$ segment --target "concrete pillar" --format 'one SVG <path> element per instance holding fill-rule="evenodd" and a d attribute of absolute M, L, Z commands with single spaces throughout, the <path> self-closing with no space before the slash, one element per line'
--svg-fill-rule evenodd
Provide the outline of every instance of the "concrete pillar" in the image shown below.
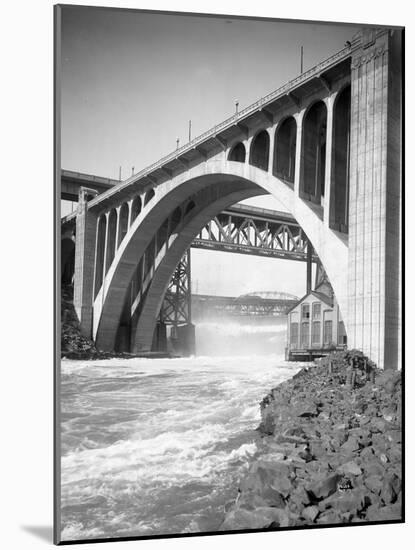
<path fill-rule="evenodd" d="M 176 331 L 177 337 L 175 344 L 175 348 L 181 356 L 189 356 L 195 354 L 195 325 L 191 323 L 179 326 L 178 326 Z"/>
<path fill-rule="evenodd" d="M 167 328 L 165 322 L 158 321 L 155 328 L 153 338 L 152 347 L 152 351 L 161 352 L 167 352 Z"/>
<path fill-rule="evenodd" d="M 348 286 L 349 300 L 348 325 L 348 347 L 361 349 L 382 368 L 399 368 L 398 344 L 400 320 L 400 284 L 399 257 L 400 245 L 399 216 L 401 185 L 401 60 L 401 32 L 370 29 L 362 32 L 362 48 L 353 55 L 351 81 L 350 197 L 349 212 L 349 263 Z"/>
<path fill-rule="evenodd" d="M 267 131 L 269 135 L 270 140 L 269 149 L 268 170 L 268 171 L 272 176 L 273 172 L 274 148 L 275 146 L 275 126 L 270 127 L 272 128 L 267 129 Z"/>
<path fill-rule="evenodd" d="M 110 212 L 105 213 L 106 218 L 105 235 L 104 255 L 103 262 L 103 278 L 102 282 L 103 288 L 104 291 L 105 290 L 105 280 L 107 272 L 107 257 L 108 253 L 109 233 L 109 224 L 110 216 Z M 102 295 L 102 299 L 104 296 L 104 292 L 103 290 Z"/>
<path fill-rule="evenodd" d="M 251 135 L 243 141 L 246 150 L 245 163 L 249 165 L 250 163 L 251 152 L 251 148 L 254 136 L 252 135 Z"/>
<path fill-rule="evenodd" d="M 118 244 L 120 231 L 121 213 L 121 209 L 122 205 L 116 207 L 116 223 L 115 242 L 115 254 L 118 248 Z"/>
<path fill-rule="evenodd" d="M 128 231 L 131 225 L 132 211 L 132 207 L 133 199 L 132 199 L 128 201 Z"/>
<path fill-rule="evenodd" d="M 327 110 L 326 149 L 325 179 L 324 200 L 323 208 L 324 206 L 323 219 L 324 223 L 328 228 L 330 220 L 330 196 L 332 172 L 333 144 L 333 138 L 334 122 L 333 111 L 335 96 L 331 96 L 326 99 L 325 102 Z"/>
<path fill-rule="evenodd" d="M 96 215 L 87 210 L 87 200 L 89 193 L 85 188 L 81 188 L 79 192 L 79 197 L 76 221 L 75 262 L 74 287 L 74 307 L 80 323 L 80 328 L 83 335 L 88 338 L 92 337 L 93 294 L 95 253 L 97 218 Z"/>
<path fill-rule="evenodd" d="M 297 197 L 299 196 L 300 192 L 301 165 L 302 157 L 302 149 L 303 123 L 304 115 L 306 110 L 305 108 L 297 114 L 294 115 L 297 125 L 296 145 L 295 166 L 294 192 Z"/>

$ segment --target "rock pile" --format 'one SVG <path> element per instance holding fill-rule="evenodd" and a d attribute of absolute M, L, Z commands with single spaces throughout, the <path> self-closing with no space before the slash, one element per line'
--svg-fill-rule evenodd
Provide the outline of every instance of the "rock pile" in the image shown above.
<path fill-rule="evenodd" d="M 73 305 L 73 291 L 72 286 L 62 286 L 61 293 L 61 355 L 68 358 L 79 359 L 86 359 L 93 358 L 97 355 L 97 351 L 93 343 L 81 334 L 79 325 L 79 321 Z"/>
<path fill-rule="evenodd" d="M 226 515 L 220 530 L 252 529 L 375 521 L 402 520 L 401 459 L 401 373 L 394 371 L 380 371 L 357 350 L 332 355 L 314 366 L 302 369 L 292 378 L 272 390 L 261 403 L 261 423 L 258 429 L 262 436 L 255 456 L 246 476 L 241 482 L 236 500 L 225 507 Z"/>

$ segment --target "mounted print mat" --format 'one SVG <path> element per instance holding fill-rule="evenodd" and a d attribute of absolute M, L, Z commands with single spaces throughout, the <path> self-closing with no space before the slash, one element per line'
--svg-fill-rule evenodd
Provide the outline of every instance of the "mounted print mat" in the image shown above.
<path fill-rule="evenodd" d="M 55 544 L 67 543 L 378 523 L 403 522 L 401 312 L 403 29 L 335 23 L 309 22 L 63 5 L 55 7 L 56 255 L 56 325 Z"/>

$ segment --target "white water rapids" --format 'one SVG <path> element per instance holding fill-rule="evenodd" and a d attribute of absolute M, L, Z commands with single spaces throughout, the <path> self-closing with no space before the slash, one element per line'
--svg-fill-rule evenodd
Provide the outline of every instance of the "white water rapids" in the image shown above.
<path fill-rule="evenodd" d="M 173 359 L 117 359 L 90 361 L 62 360 L 61 407 L 61 466 L 62 540 L 73 540 L 107 537 L 140 536 L 217 530 L 224 516 L 224 504 L 236 496 L 237 486 L 249 457 L 255 454 L 260 401 L 270 388 L 293 375 L 300 365 L 284 362 L 281 344 L 284 340 L 283 327 L 272 325 L 219 326 L 221 335 L 215 347 L 213 335 L 219 328 L 211 323 L 198 326 L 198 343 L 201 332 L 209 337 L 199 349 L 223 355 Z M 251 349 L 252 334 L 256 334 L 257 353 L 241 355 Z"/>

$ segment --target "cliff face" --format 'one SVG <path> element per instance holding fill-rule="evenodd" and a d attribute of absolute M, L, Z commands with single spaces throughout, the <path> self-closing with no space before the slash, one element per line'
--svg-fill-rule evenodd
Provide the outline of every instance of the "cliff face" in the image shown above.
<path fill-rule="evenodd" d="M 357 352 L 354 367 L 348 365 L 350 351 L 301 371 L 290 380 L 273 389 L 261 403 L 262 420 L 259 430 L 263 435 L 257 453 L 245 479 L 241 481 L 237 499 L 228 508 L 221 530 L 272 528 L 321 524 L 341 524 L 355 522 L 402 520 L 401 461 L 401 373 L 394 371 L 378 371 Z"/>
<path fill-rule="evenodd" d="M 73 305 L 73 290 L 71 286 L 63 286 L 61 292 L 61 356 L 76 359 L 86 359 L 96 357 L 97 351 L 93 342 L 83 337 L 80 331 L 78 318 Z"/>
<path fill-rule="evenodd" d="M 61 291 L 61 356 L 70 359 L 77 359 L 81 360 L 92 359 L 124 358 L 141 357 L 170 357 L 171 355 L 167 353 L 157 352 L 150 352 L 138 354 L 134 354 L 126 352 L 109 352 L 100 350 L 96 348 L 94 342 L 86 338 L 81 334 L 79 321 L 73 305 L 73 288 L 69 285 L 63 285 Z"/>

